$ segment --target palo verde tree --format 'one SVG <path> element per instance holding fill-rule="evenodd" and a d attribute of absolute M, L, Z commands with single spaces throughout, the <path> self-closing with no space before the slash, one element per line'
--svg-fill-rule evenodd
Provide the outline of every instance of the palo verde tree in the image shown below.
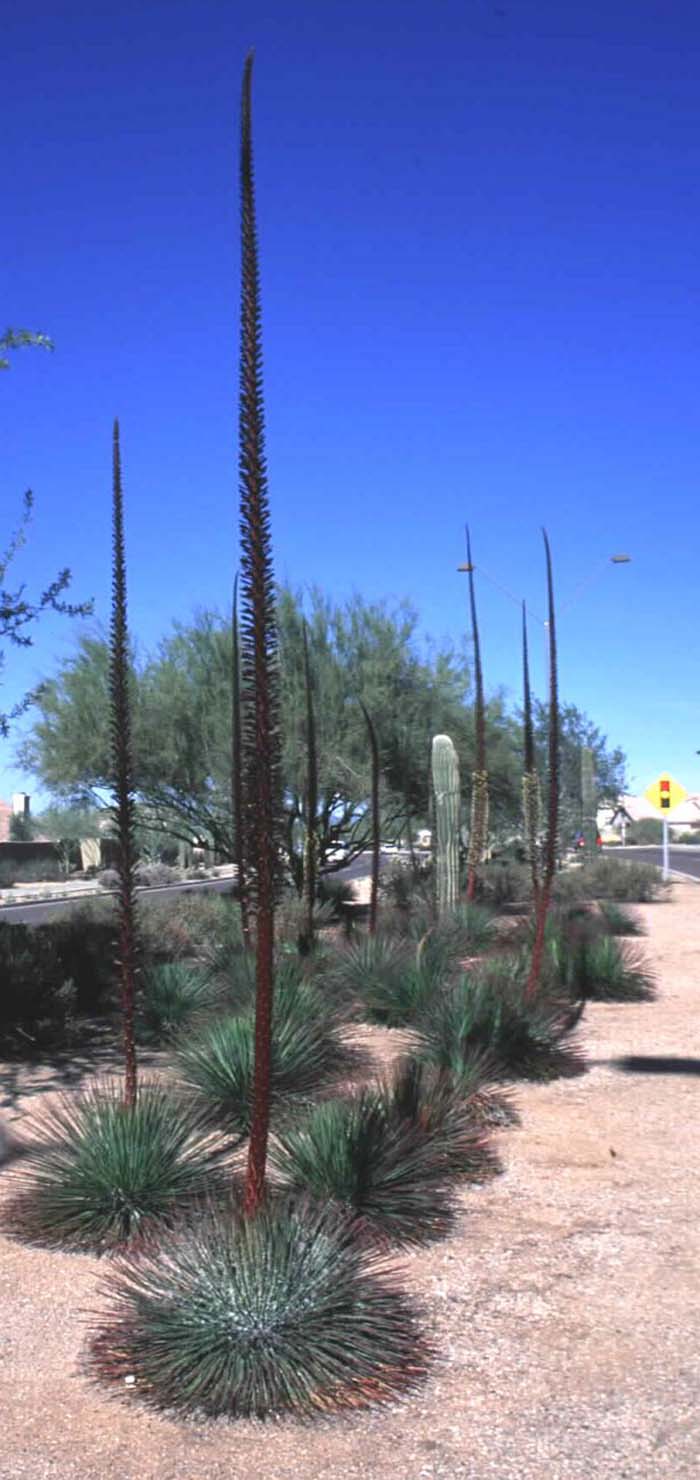
<path fill-rule="evenodd" d="M 69 569 L 63 569 L 35 602 L 27 598 L 24 584 L 11 591 L 5 584 L 8 567 L 26 542 L 28 524 L 31 520 L 34 500 L 32 492 L 28 490 L 24 496 L 22 517 L 4 552 L 0 557 L 0 644 L 9 643 L 14 646 L 27 648 L 32 645 L 33 637 L 30 630 L 45 611 L 53 611 L 71 617 L 85 617 L 93 612 L 92 600 L 82 603 L 71 603 L 63 599 L 63 594 L 70 585 L 72 577 Z M 29 707 L 41 698 L 41 688 L 24 695 L 7 713 L 0 713 L 0 736 L 7 737 L 11 723 L 25 713 Z M 5 664 L 5 654 L 0 648 L 0 672 Z"/>
<path fill-rule="evenodd" d="M 559 782 L 559 707 L 555 612 L 551 552 L 547 533 L 543 530 L 547 578 L 549 654 L 549 736 L 548 759 L 548 812 L 544 862 L 535 908 L 535 930 L 531 964 L 525 994 L 527 999 L 535 996 L 539 985 L 545 942 L 545 931 L 552 886 L 556 865 L 558 836 Z"/>
<path fill-rule="evenodd" d="M 137 960 L 135 882 L 136 847 L 134 837 L 136 822 L 132 768 L 125 546 L 124 541 L 123 501 L 119 424 L 115 419 L 113 435 L 113 554 L 110 671 L 113 810 L 117 842 L 118 902 L 118 957 L 123 1023 L 125 1066 L 125 1106 L 131 1110 L 137 1102 L 137 1072 L 134 1021 Z"/>
<path fill-rule="evenodd" d="M 0 370 L 8 370 L 10 366 L 9 352 L 28 347 L 38 347 L 52 352 L 54 347 L 52 339 L 44 333 L 22 329 L 7 328 L 0 336 Z"/>
<path fill-rule="evenodd" d="M 265 457 L 260 298 L 251 119 L 251 88 L 253 57 L 251 52 L 245 62 L 242 93 L 240 167 L 241 203 L 241 316 L 239 445 L 240 501 L 244 793 L 247 876 L 254 899 L 256 935 L 255 1067 L 252 1118 L 244 1201 L 246 1215 L 254 1215 L 264 1202 L 271 1093 L 272 1016 L 274 981 L 274 910 L 278 865 L 280 769 L 279 713 L 275 603 L 267 474 Z"/>
<path fill-rule="evenodd" d="M 474 709 L 475 739 L 475 762 L 472 774 L 472 788 L 468 859 L 467 899 L 471 901 L 475 898 L 477 883 L 477 868 L 483 862 L 488 836 L 489 804 L 489 781 L 486 766 L 486 728 L 483 677 L 474 585 L 474 574 L 469 531 L 466 527 L 467 562 L 474 661 L 475 704 Z"/>

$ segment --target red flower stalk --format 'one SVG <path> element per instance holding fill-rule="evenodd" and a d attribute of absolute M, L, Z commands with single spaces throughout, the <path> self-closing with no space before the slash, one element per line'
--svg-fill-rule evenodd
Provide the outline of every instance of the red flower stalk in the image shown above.
<path fill-rule="evenodd" d="M 118 847 L 118 956 L 125 1063 L 124 1101 L 126 1109 L 135 1106 L 137 1091 L 137 1071 L 134 1020 L 137 961 L 135 888 L 135 805 L 132 766 L 125 552 L 119 424 L 115 419 L 113 433 L 113 558 L 109 677 L 111 704 L 110 724 L 112 757 L 113 805 Z"/>
<path fill-rule="evenodd" d="M 482 835 L 484 828 L 483 808 L 487 803 L 487 795 L 481 795 L 487 786 L 486 765 L 485 706 L 479 632 L 475 596 L 474 575 L 469 530 L 466 525 L 467 564 L 468 568 L 470 604 L 474 659 L 475 697 L 475 763 L 473 779 L 472 829 L 477 831 L 478 837 L 473 840 L 470 836 L 467 888 L 467 900 L 471 902 L 475 898 L 477 883 L 477 855 L 481 850 L 485 841 Z"/>
<path fill-rule="evenodd" d="M 539 985 L 544 949 L 546 924 L 556 863 L 558 826 L 559 760 L 559 719 L 556 632 L 551 553 L 547 533 L 543 529 L 547 574 L 548 600 L 549 672 L 548 797 L 548 818 L 543 875 L 536 906 L 535 935 L 530 971 L 525 993 L 526 999 L 535 996 Z"/>
<path fill-rule="evenodd" d="M 523 805 L 526 844 L 531 872 L 534 905 L 536 910 L 539 894 L 539 874 L 537 852 L 537 836 L 539 805 L 539 786 L 536 761 L 532 709 L 532 700 L 530 680 L 526 607 L 523 601 L 522 608 L 523 693 L 524 697 L 523 718 L 524 748 Z"/>
<path fill-rule="evenodd" d="M 372 936 L 376 931 L 378 907 L 378 895 L 381 837 L 379 798 L 379 750 L 375 726 L 363 702 L 359 701 L 366 722 L 370 744 L 371 758 L 371 815 L 372 859 L 369 928 L 369 932 Z"/>
<path fill-rule="evenodd" d="M 245 829 L 243 795 L 243 773 L 240 655 L 238 616 L 238 577 L 236 574 L 233 591 L 232 630 L 232 767 L 231 774 L 232 796 L 232 821 L 234 833 L 233 848 L 233 861 L 236 867 L 239 902 L 243 940 L 247 949 L 250 945 L 250 931 L 245 860 Z"/>
<path fill-rule="evenodd" d="M 317 879 L 316 829 L 318 800 L 318 765 L 316 731 L 313 692 L 313 678 L 310 663 L 307 624 L 304 620 L 303 629 L 304 671 L 306 702 L 307 785 L 306 806 L 307 821 L 306 852 L 304 863 L 304 881 L 306 901 L 306 921 L 304 935 L 304 949 L 311 950 L 314 940 L 314 915 Z"/>
<path fill-rule="evenodd" d="M 251 122 L 251 84 L 253 53 L 245 61 L 242 92 L 240 167 L 241 197 L 241 257 L 242 261 L 239 438 L 241 569 L 241 631 L 243 704 L 244 807 L 249 897 L 254 905 L 256 920 L 256 986 L 254 1086 L 251 1131 L 244 1199 L 244 1213 L 252 1216 L 264 1201 L 271 1090 L 271 1056 L 274 977 L 274 909 L 278 868 L 280 743 L 275 600 L 264 434 L 260 301 Z"/>

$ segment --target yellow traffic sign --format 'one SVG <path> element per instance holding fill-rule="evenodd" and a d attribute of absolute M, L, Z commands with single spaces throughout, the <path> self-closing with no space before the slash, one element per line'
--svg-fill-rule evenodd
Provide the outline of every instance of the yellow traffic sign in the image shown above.
<path fill-rule="evenodd" d="M 688 794 L 684 787 L 675 781 L 668 773 L 664 773 L 649 786 L 644 794 L 646 799 L 655 807 L 661 811 L 671 811 L 681 804 L 686 798 Z"/>

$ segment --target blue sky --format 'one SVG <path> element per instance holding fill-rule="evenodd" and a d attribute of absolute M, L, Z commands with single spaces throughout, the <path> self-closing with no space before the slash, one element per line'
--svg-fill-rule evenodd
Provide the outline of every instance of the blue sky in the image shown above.
<path fill-rule="evenodd" d="M 247 48 L 256 45 L 254 95 L 270 483 L 277 576 L 301 584 L 317 581 L 336 595 L 411 596 L 427 633 L 461 639 L 465 624 L 463 522 L 471 524 L 478 583 L 486 682 L 519 693 L 518 609 L 493 580 L 545 611 L 540 525 L 550 532 L 560 608 L 561 689 L 627 751 L 635 790 L 665 769 L 700 791 L 699 648 L 697 643 L 700 264 L 700 12 L 685 0 L 592 0 L 584 7 L 546 0 L 357 0 L 353 7 L 318 1 L 123 0 L 119 5 L 28 0 L 3 16 L 4 259 L 2 321 L 51 333 L 56 354 L 23 353 L 0 380 L 3 529 L 11 530 L 26 486 L 36 493 L 35 525 L 15 573 L 38 591 L 64 563 L 72 565 L 76 597 L 94 596 L 99 617 L 109 616 L 110 442 L 113 415 L 122 420 L 132 630 L 146 649 L 197 605 L 227 605 L 237 553 L 236 394 L 238 269 L 237 140 L 240 71 Z M 8 651 L 2 707 L 72 650 L 74 626 L 44 622 L 31 652 Z M 25 783 L 8 742 L 0 759 L 0 795 Z M 543 645 L 533 633 L 536 682 L 541 686 Z M 632 564 L 612 567 L 609 555 L 629 552 Z"/>

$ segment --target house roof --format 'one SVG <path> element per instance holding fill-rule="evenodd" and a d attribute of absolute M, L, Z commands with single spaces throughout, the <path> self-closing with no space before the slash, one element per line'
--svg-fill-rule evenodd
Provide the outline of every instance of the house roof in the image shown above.
<path fill-rule="evenodd" d="M 617 809 L 605 809 L 615 816 L 624 811 L 629 821 L 635 822 L 647 819 L 660 820 L 662 814 L 643 796 L 636 796 L 625 794 L 618 799 Z M 689 795 L 682 803 L 668 812 L 668 822 L 675 824 L 700 825 L 700 793 Z"/>

